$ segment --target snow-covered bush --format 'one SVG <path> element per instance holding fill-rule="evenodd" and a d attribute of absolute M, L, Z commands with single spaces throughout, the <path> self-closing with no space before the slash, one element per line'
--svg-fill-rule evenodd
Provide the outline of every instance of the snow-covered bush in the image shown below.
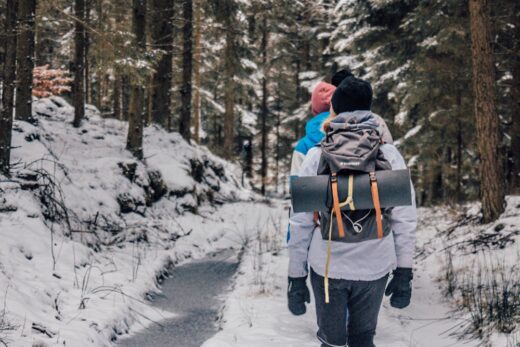
<path fill-rule="evenodd" d="M 471 205 L 468 211 L 460 216 L 459 220 L 445 230 L 440 231 L 438 236 L 445 240 L 444 250 L 445 254 L 445 265 L 442 280 L 446 295 L 454 300 L 460 311 L 468 313 L 468 318 L 461 332 L 476 338 L 487 340 L 495 333 L 509 334 L 513 335 L 517 333 L 520 322 L 520 248 L 519 244 L 520 240 L 520 197 L 510 196 L 507 200 L 508 205 L 504 214 L 494 223 L 483 226 L 479 224 L 481 216 L 477 205 Z"/>

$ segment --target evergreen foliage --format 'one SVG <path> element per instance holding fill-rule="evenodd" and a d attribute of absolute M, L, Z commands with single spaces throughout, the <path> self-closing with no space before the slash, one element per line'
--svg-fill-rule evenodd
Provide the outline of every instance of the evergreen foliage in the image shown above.
<path fill-rule="evenodd" d="M 275 0 L 147 1 L 143 49 L 137 47 L 136 28 L 132 26 L 132 7 L 126 1 L 85 0 L 85 14 L 82 20 L 85 28 L 85 101 L 97 106 L 104 116 L 128 119 L 138 85 L 140 90 L 137 114 L 141 114 L 146 124 L 157 123 L 171 131 L 182 128 L 185 138 L 192 138 L 218 154 L 240 161 L 255 187 L 271 192 L 287 193 L 287 178 L 294 143 L 304 134 L 306 121 L 310 118 L 310 94 L 317 81 L 329 80 L 338 69 L 349 68 L 358 76 L 371 82 L 375 93 L 373 110 L 386 120 L 399 147 L 411 168 L 420 204 L 454 203 L 477 199 L 480 194 L 479 164 L 472 84 L 470 21 L 467 3 L 454 0 Z M 493 43 L 496 63 L 497 108 L 501 123 L 501 142 L 497 154 L 503 160 L 510 191 L 520 190 L 520 150 L 520 116 L 519 95 L 520 64 L 517 52 L 520 45 L 518 1 L 495 1 L 491 18 L 496 32 Z M 49 69 L 70 70 L 74 48 L 74 6 L 69 0 L 36 1 L 35 66 L 49 65 Z M 0 20 L 5 23 L 6 0 L 0 0 Z M 189 85 L 196 105 L 190 105 L 184 91 Z M 6 62 L 3 44 L 0 48 L 0 64 Z M 186 26 L 186 18 L 193 18 L 194 24 Z M 185 12 L 193 6 L 193 14 Z M 194 64 L 187 64 L 189 56 Z"/>

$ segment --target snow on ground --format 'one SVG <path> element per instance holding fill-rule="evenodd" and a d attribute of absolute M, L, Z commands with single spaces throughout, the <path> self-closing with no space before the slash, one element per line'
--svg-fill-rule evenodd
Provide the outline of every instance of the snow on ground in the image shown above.
<path fill-rule="evenodd" d="M 214 156 L 204 147 L 189 145 L 177 134 L 150 127 L 145 130 L 145 162 L 136 162 L 125 149 L 126 122 L 101 118 L 95 108 L 89 107 L 84 125 L 78 129 L 71 127 L 72 108 L 61 98 L 35 100 L 34 109 L 40 124 L 15 123 L 13 145 L 14 178 L 0 178 L 0 339 L 14 346 L 109 346 L 122 335 L 139 330 L 176 314 L 151 307 L 144 298 L 159 289 L 159 284 L 167 275 L 167 268 L 192 258 L 202 257 L 208 252 L 226 247 L 244 248 L 245 252 L 234 289 L 227 299 L 222 322 L 222 330 L 203 347 L 249 346 L 316 346 L 314 307 L 309 304 L 307 315 L 293 317 L 286 308 L 287 262 L 285 235 L 288 203 L 275 201 L 269 205 L 241 186 L 237 167 Z M 484 340 L 466 339 L 476 317 L 467 313 L 467 308 L 477 304 L 481 298 L 467 295 L 475 288 L 486 288 L 489 276 L 504 283 L 509 280 L 508 294 L 518 288 L 520 197 L 509 197 L 507 210 L 499 221 L 485 226 L 478 225 L 478 206 L 472 204 L 460 215 L 445 207 L 421 210 L 412 305 L 404 310 L 393 309 L 384 299 L 376 342 L 378 346 L 516 346 L 517 341 L 499 330 L 518 334 L 518 325 L 509 323 L 488 324 L 481 328 Z M 458 340 L 465 331 L 466 340 Z"/>
<path fill-rule="evenodd" d="M 34 109 L 39 125 L 15 122 L 13 137 L 13 179 L 0 177 L 0 305 L 0 340 L 13 346 L 110 346 L 119 335 L 174 315 L 153 308 L 143 299 L 150 293 L 158 290 L 158 284 L 166 275 L 166 268 L 191 257 L 196 258 L 218 248 L 241 247 L 247 235 L 245 224 L 258 222 L 270 216 L 272 209 L 239 183 L 237 167 L 214 156 L 204 147 L 190 146 L 176 133 L 167 133 L 154 126 L 145 130 L 145 164 L 135 161 L 124 148 L 127 124 L 120 121 L 101 118 L 95 108 L 87 108 L 87 119 L 79 130 L 72 127 L 73 109 L 61 98 L 35 100 Z"/>
<path fill-rule="evenodd" d="M 469 241 L 474 234 L 475 226 L 455 223 L 461 217 L 446 207 L 419 210 L 419 220 L 417 250 L 415 261 L 412 302 L 408 308 L 400 310 L 391 307 L 388 298 L 384 298 L 375 342 L 377 346 L 390 347 L 416 346 L 421 347 L 472 346 L 516 347 L 514 336 L 495 333 L 488 339 L 482 340 L 469 338 L 467 334 L 461 338 L 471 321 L 471 317 L 466 311 L 458 309 L 454 304 L 455 299 L 446 296 L 446 284 L 443 280 L 447 266 L 446 248 L 449 242 L 460 242 L 460 239 L 441 237 L 446 230 L 455 229 L 452 234 Z M 313 347 L 319 345 L 314 335 L 317 329 L 313 304 L 307 306 L 308 310 L 304 316 L 295 317 L 288 312 L 286 299 L 288 255 L 285 245 L 284 227 L 287 222 L 286 218 L 280 222 L 282 232 L 276 232 L 271 228 L 267 228 L 260 241 L 256 240 L 244 258 L 234 291 L 229 295 L 223 316 L 222 331 L 205 343 L 202 347 L 220 347 L 243 346 L 252 347 L 275 346 Z M 500 220 L 493 224 L 480 228 L 492 230 L 498 225 L 504 225 L 506 233 L 520 228 L 519 214 L 520 198 L 508 197 L 508 208 Z M 513 263 L 519 260 L 498 247 L 493 257 L 507 256 Z M 468 259 L 460 257 L 462 263 L 470 264 Z M 470 273 L 474 270 L 470 266 L 466 266 L 465 270 Z"/>

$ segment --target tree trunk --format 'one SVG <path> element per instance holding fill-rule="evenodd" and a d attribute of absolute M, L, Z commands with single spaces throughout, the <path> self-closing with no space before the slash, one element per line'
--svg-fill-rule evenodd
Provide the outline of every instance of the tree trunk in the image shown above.
<path fill-rule="evenodd" d="M 25 121 L 34 122 L 35 120 L 32 115 L 32 89 L 34 61 L 34 47 L 35 43 L 34 38 L 35 14 L 36 0 L 18 0 L 18 29 L 19 35 L 17 41 L 17 48 L 16 57 L 17 61 L 16 74 L 17 78 L 16 91 L 16 118 Z"/>
<path fill-rule="evenodd" d="M 84 73 L 85 77 L 85 99 L 87 104 L 92 104 L 92 95 L 91 88 L 89 60 L 90 40 L 90 35 L 88 30 L 85 30 L 85 50 L 84 57 L 85 55 L 84 63 L 85 69 Z M 91 16 L 90 18 L 91 6 L 91 2 L 94 0 L 86 0 L 85 9 L 85 23 L 90 26 Z"/>
<path fill-rule="evenodd" d="M 131 87 L 131 82 L 128 74 L 127 73 L 123 73 L 121 79 L 121 84 L 122 106 L 122 118 L 125 122 L 129 120 L 129 110 L 130 98 L 131 90 L 130 85 Z"/>
<path fill-rule="evenodd" d="M 261 116 L 261 192 L 264 196 L 266 194 L 266 190 L 268 167 L 267 150 L 268 152 L 267 133 L 267 127 L 268 107 L 267 102 L 268 98 L 267 81 L 267 74 L 268 70 L 267 63 L 267 45 L 268 41 L 267 24 L 267 14 L 264 12 L 262 31 L 261 47 L 262 61 L 263 72 L 262 83 L 262 93 Z"/>
<path fill-rule="evenodd" d="M 276 135 L 276 141 L 275 162 L 275 190 L 277 194 L 278 192 L 279 187 L 280 165 L 280 134 L 281 118 L 280 111 L 281 113 L 280 106 L 281 108 L 280 101 L 280 97 L 278 94 L 278 107 L 276 121 L 276 127 L 275 131 Z"/>
<path fill-rule="evenodd" d="M 301 91 L 300 75 L 301 69 L 301 63 L 300 58 L 297 58 L 296 63 L 296 72 L 294 77 L 295 79 L 295 104 L 294 108 L 300 107 Z"/>
<path fill-rule="evenodd" d="M 516 54 L 513 54 L 513 64 L 512 73 L 513 77 L 511 93 L 512 109 L 512 122 L 510 134 L 511 134 L 512 165 L 511 184 L 511 192 L 515 194 L 520 193 L 520 57 L 518 53 L 520 50 L 520 2 L 516 1 L 514 13 L 515 36 L 516 48 L 515 50 Z"/>
<path fill-rule="evenodd" d="M 156 71 L 153 77 L 152 112 L 153 121 L 170 131 L 171 107 L 172 68 L 173 50 L 173 1 L 169 0 L 151 0 L 151 16 L 154 20 L 151 26 L 151 33 L 154 49 L 161 49 L 163 53 L 156 67 Z"/>
<path fill-rule="evenodd" d="M 12 132 L 15 80 L 16 48 L 17 35 L 16 26 L 16 14 L 17 0 L 7 0 L 5 19 L 5 31 L 4 52 L 5 56 L 3 68 L 3 83 L 2 106 L 2 112 L 0 115 L 0 172 L 7 176 L 10 174 L 10 156 Z"/>
<path fill-rule="evenodd" d="M 113 100 L 114 104 L 113 108 L 114 118 L 121 120 L 123 119 L 122 95 L 122 79 L 120 75 L 116 71 L 114 78 L 114 91 Z"/>
<path fill-rule="evenodd" d="M 180 90 L 181 98 L 181 114 L 179 128 L 179 132 L 185 140 L 189 142 L 191 135 L 191 113 L 192 91 L 193 49 L 193 4 L 192 0 L 184 0 L 183 5 L 183 15 L 184 19 L 183 34 L 183 65 L 182 82 L 183 84 Z"/>
<path fill-rule="evenodd" d="M 133 80 L 131 87 L 131 92 L 129 106 L 129 120 L 127 142 L 126 148 L 138 159 L 143 159 L 143 139 L 144 117 L 143 109 L 144 103 L 144 90 L 141 81 Z M 146 25 L 146 0 L 133 0 L 133 21 L 132 19 L 133 32 L 135 36 L 135 46 L 138 50 L 140 54 L 144 53 L 146 49 L 146 35 L 145 31 Z"/>
<path fill-rule="evenodd" d="M 224 149 L 223 153 L 225 158 L 230 159 L 232 158 L 234 150 L 234 126 L 235 84 L 234 80 L 235 72 L 235 61 L 234 57 L 235 53 L 234 48 L 234 34 L 233 30 L 226 30 L 225 63 L 224 72 L 225 76 L 224 83 L 224 101 L 225 105 L 224 124 Z M 231 28 L 231 21 L 227 20 L 226 28 Z"/>
<path fill-rule="evenodd" d="M 478 146 L 480 157 L 480 181 L 483 222 L 487 223 L 496 220 L 504 210 L 504 176 L 499 134 L 499 118 L 496 110 L 495 89 L 495 70 L 493 58 L 492 41 L 489 13 L 489 0 L 469 0 L 469 5 L 471 29 L 473 72 L 473 87 L 475 99 L 475 110 Z"/>
<path fill-rule="evenodd" d="M 456 172 L 456 202 L 460 204 L 463 200 L 462 187 L 463 187 L 462 183 L 463 155 L 462 157 L 464 147 L 463 138 L 463 129 L 461 120 L 463 116 L 462 111 L 462 91 L 459 89 L 457 92 L 457 107 L 460 111 L 457 117 L 457 141 L 456 164 L 457 167 Z"/>
<path fill-rule="evenodd" d="M 85 85 L 84 81 L 85 77 L 85 28 L 84 24 L 85 18 L 85 0 L 75 0 L 74 12 L 76 17 L 75 26 L 74 43 L 75 41 L 74 64 L 73 105 L 75 110 L 73 125 L 75 127 L 80 127 L 82 121 L 84 117 L 85 109 Z"/>
<path fill-rule="evenodd" d="M 201 65 L 202 47 L 201 43 L 202 33 L 202 5 L 201 0 L 195 0 L 194 3 L 195 10 L 194 27 L 194 39 L 193 72 L 193 81 L 194 85 L 193 92 L 193 126 L 194 130 L 193 137 L 196 143 L 200 143 L 201 111 L 201 96 L 200 92 L 201 84 Z"/>
<path fill-rule="evenodd" d="M 152 115 L 153 105 L 153 76 L 150 76 L 147 81 L 146 102 L 147 103 L 146 108 L 146 125 L 150 125 L 153 121 Z"/>

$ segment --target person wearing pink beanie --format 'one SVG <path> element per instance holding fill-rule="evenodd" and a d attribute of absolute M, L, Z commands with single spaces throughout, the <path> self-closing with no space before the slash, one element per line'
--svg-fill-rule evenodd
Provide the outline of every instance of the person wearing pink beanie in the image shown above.
<path fill-rule="evenodd" d="M 328 112 L 330 108 L 332 95 L 337 88 L 331 84 L 324 82 L 319 82 L 313 90 L 311 99 L 313 116 L 317 115 L 324 112 Z"/>
<path fill-rule="evenodd" d="M 336 87 L 331 84 L 324 82 L 319 82 L 313 90 L 311 98 L 311 107 L 313 118 L 306 123 L 306 135 L 298 141 L 292 158 L 291 169 L 291 177 L 296 176 L 300 166 L 308 150 L 320 142 L 324 135 L 322 128 L 323 123 L 329 116 L 330 112 L 331 99 Z"/>

